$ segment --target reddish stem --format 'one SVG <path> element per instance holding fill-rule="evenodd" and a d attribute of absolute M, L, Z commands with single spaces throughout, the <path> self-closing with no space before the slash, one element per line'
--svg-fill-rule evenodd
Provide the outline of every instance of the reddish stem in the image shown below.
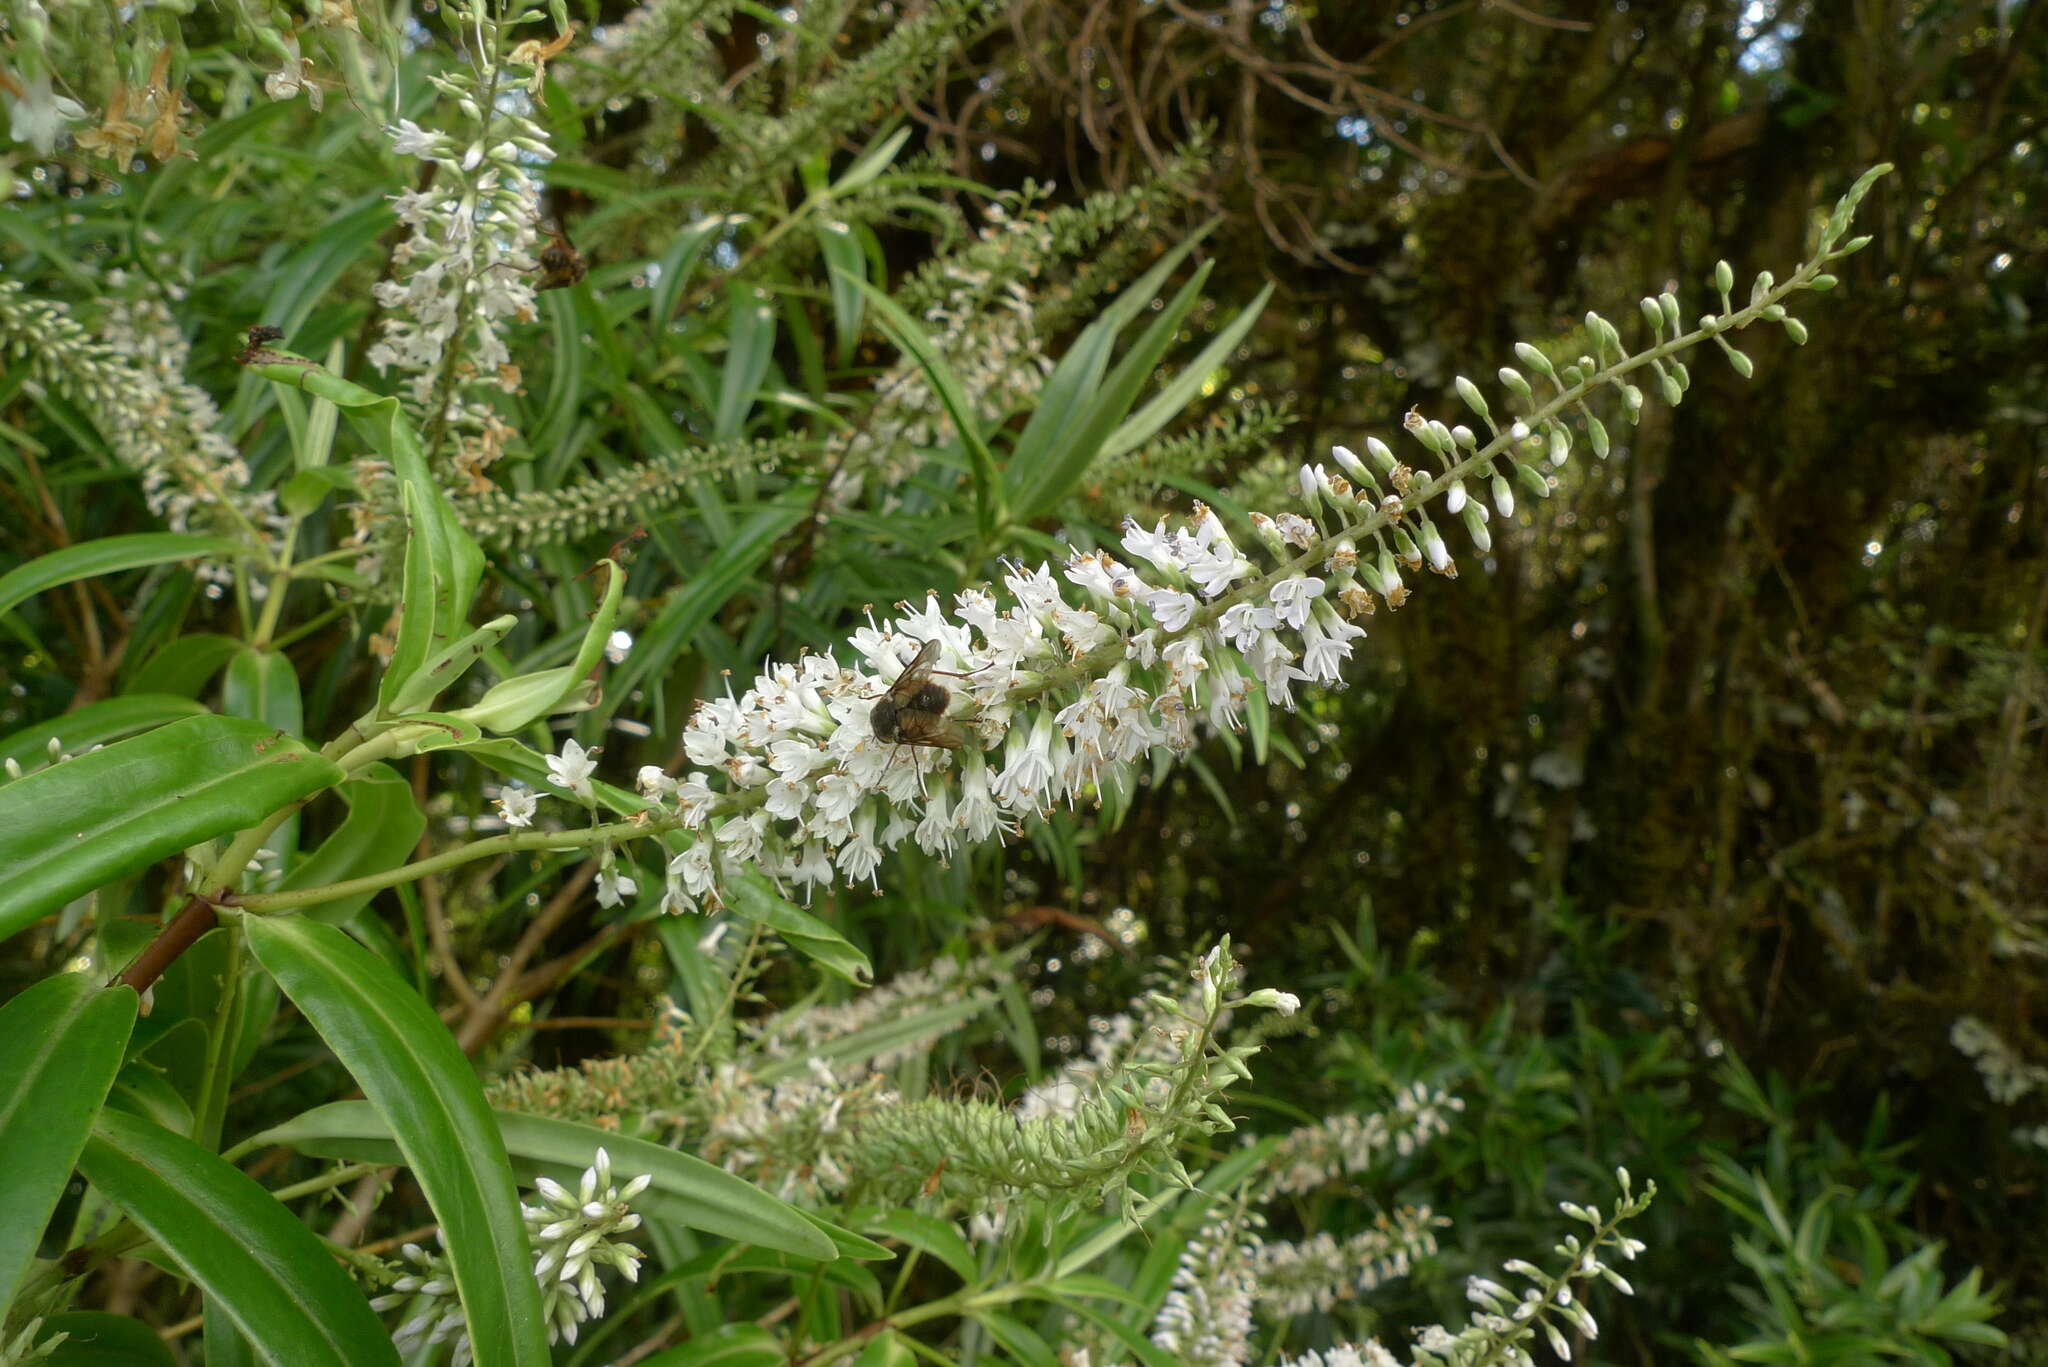
<path fill-rule="evenodd" d="M 173 919 L 141 952 L 116 980 L 140 993 L 147 991 L 161 976 L 171 963 L 203 935 L 218 924 L 214 900 L 201 896 L 193 896 Z"/>

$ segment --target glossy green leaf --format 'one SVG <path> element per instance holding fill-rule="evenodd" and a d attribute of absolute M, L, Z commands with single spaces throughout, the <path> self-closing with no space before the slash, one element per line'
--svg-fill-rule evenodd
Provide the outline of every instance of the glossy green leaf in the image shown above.
<path fill-rule="evenodd" d="M 262 1187 L 216 1155 L 189 1140 L 126 1113 L 106 1111 L 85 1147 L 80 1166 L 95 1188 L 131 1218 L 226 1314 L 266 1361 L 285 1367 L 399 1362 L 391 1340 L 364 1297 L 318 1237 Z"/>
<path fill-rule="evenodd" d="M 591 615 L 576 656 L 571 664 L 507 679 L 489 689 L 476 705 L 450 714 L 500 734 L 516 733 L 543 717 L 560 711 L 581 710 L 593 705 L 599 695 L 595 681 L 618 616 L 625 578 L 624 569 L 609 558 L 599 561 L 598 572 L 605 576 L 605 593 Z"/>
<path fill-rule="evenodd" d="M 848 195 L 871 182 L 883 173 L 899 154 L 914 132 L 912 127 L 904 126 L 886 134 L 879 135 L 830 188 L 834 196 Z"/>
<path fill-rule="evenodd" d="M 854 1367 L 913 1367 L 919 1360 L 899 1334 L 892 1330 L 885 1330 L 869 1341 L 855 1361 Z"/>
<path fill-rule="evenodd" d="M 974 1316 L 1009 1359 L 1029 1367 L 1059 1367 L 1059 1361 L 1044 1338 L 1019 1320 L 991 1311 L 984 1311 Z"/>
<path fill-rule="evenodd" d="M 713 238 L 730 229 L 730 221 L 723 215 L 716 215 L 684 226 L 657 263 L 659 270 L 651 273 L 653 280 L 650 303 L 650 318 L 657 332 L 667 327 L 700 255 Z"/>
<path fill-rule="evenodd" d="M 434 606 L 438 584 L 433 543 L 420 529 L 425 519 L 420 508 L 420 494 L 408 483 L 399 489 L 407 530 L 401 578 L 397 635 L 380 682 L 379 701 L 386 714 L 399 712 L 398 699 L 412 690 L 413 677 L 422 671 L 437 643 Z"/>
<path fill-rule="evenodd" d="M 205 1367 L 252 1367 L 258 1360 L 253 1348 L 217 1300 L 208 1297 L 205 1305 L 202 1330 Z"/>
<path fill-rule="evenodd" d="M 145 1119 L 172 1132 L 190 1136 L 193 1130 L 194 1116 L 191 1106 L 164 1070 L 151 1059 L 138 1057 L 131 1060 L 121 1070 L 108 1093 L 105 1104 Z"/>
<path fill-rule="evenodd" d="M 250 367 L 253 374 L 305 391 L 335 404 L 378 455 L 389 462 L 403 487 L 408 534 L 405 595 L 398 650 L 380 688 L 380 700 L 388 702 L 398 689 L 435 651 L 467 634 L 467 618 L 483 568 L 482 550 L 461 526 L 429 470 L 418 438 L 396 397 L 375 393 L 338 376 L 308 360 L 279 353 L 281 359 Z M 412 567 L 415 547 L 423 563 L 417 574 Z M 416 634 L 406 634 L 408 621 Z"/>
<path fill-rule="evenodd" d="M 727 881 L 728 908 L 739 919 L 762 925 L 778 934 L 786 943 L 821 966 L 851 982 L 860 983 L 872 980 L 872 967 L 866 955 L 823 921 L 796 907 L 779 893 L 772 882 L 757 870 L 749 869 Z"/>
<path fill-rule="evenodd" d="M 298 675 L 293 663 L 281 652 L 244 646 L 229 662 L 222 679 L 221 710 L 224 714 L 258 721 L 289 736 L 303 736 L 305 727 Z M 295 813 L 266 838 L 264 846 L 288 863 L 299 853 L 299 818 Z"/>
<path fill-rule="evenodd" d="M 789 1357 L 778 1339 L 766 1329 L 751 1323 L 724 1324 L 678 1347 L 660 1352 L 641 1360 L 640 1367 L 784 1367 Z"/>
<path fill-rule="evenodd" d="M 138 996 L 128 988 L 102 989 L 83 974 L 59 974 L 27 988 L 0 1009 L 0 1153 L 5 1155 L 4 1176 L 0 1176 L 0 1306 L 7 1304 L 31 1259 L 118 1070 L 137 1011 Z"/>
<path fill-rule="evenodd" d="M 319 887 L 381 871 L 404 862 L 416 847 L 426 822 L 406 780 L 384 764 L 372 764 L 349 778 L 337 790 L 350 809 L 341 826 L 289 873 L 282 885 L 283 891 Z M 365 892 L 306 907 L 302 913 L 332 926 L 350 920 L 376 893 Z"/>
<path fill-rule="evenodd" d="M 10 871 L 0 888 L 0 938 L 5 938 L 76 896 L 204 840 L 253 825 L 281 807 L 340 780 L 343 771 L 302 744 L 256 721 L 197 715 L 27 776 L 0 788 L 0 867 Z"/>
<path fill-rule="evenodd" d="M 524 1185 L 543 1175 L 574 1189 L 599 1147 L 606 1148 L 619 1181 L 643 1174 L 653 1177 L 650 1187 L 633 1203 L 648 1219 L 670 1221 L 733 1240 L 825 1261 L 836 1257 L 833 1242 L 800 1211 L 717 1166 L 665 1146 L 570 1121 L 497 1110 L 493 1114 L 514 1174 Z M 315 1108 L 259 1136 L 262 1143 L 285 1145 L 316 1156 L 387 1163 L 396 1155 L 389 1126 L 372 1105 L 346 1100 Z"/>
<path fill-rule="evenodd" d="M 34 595 L 68 583 L 125 570 L 194 559 L 229 560 L 248 554 L 245 544 L 228 537 L 162 532 L 100 538 L 56 550 L 0 575 L 0 615 Z"/>
<path fill-rule="evenodd" d="M 494 619 L 434 653 L 399 690 L 389 706 L 391 713 L 402 715 L 426 709 L 446 689 L 461 678 L 475 663 L 496 646 L 519 623 L 516 616 L 506 614 Z"/>
<path fill-rule="evenodd" d="M 974 1282 L 980 1272 L 972 1248 L 953 1223 L 938 1217 L 904 1208 L 863 1212 L 855 1219 L 862 1230 L 894 1238 L 941 1262 L 965 1282 Z"/>
<path fill-rule="evenodd" d="M 1154 435 L 1200 393 L 1245 337 L 1272 296 L 1273 286 L 1268 284 L 1253 301 L 1215 335 L 1199 354 L 1172 381 L 1106 438 L 1101 447 L 1101 457 L 1110 458 L 1129 452 Z"/>
<path fill-rule="evenodd" d="M 729 304 L 727 349 L 714 421 L 713 440 L 729 442 L 740 437 L 772 358 L 776 332 L 773 310 L 753 287 L 735 282 L 727 288 Z"/>
<path fill-rule="evenodd" d="M 37 1340 L 46 1343 L 60 1333 L 67 1337 L 47 1358 L 37 1360 L 41 1367 L 177 1367 L 178 1361 L 155 1328 L 140 1319 L 98 1311 L 73 1311 L 46 1317 Z"/>
<path fill-rule="evenodd" d="M 164 694 L 196 699 L 220 670 L 242 647 L 242 643 L 230 637 L 208 633 L 191 633 L 171 640 L 149 657 L 126 683 L 130 694 Z"/>
<path fill-rule="evenodd" d="M 549 1359 L 530 1252 L 506 1151 L 474 1070 L 434 1011 L 389 967 L 338 930 L 300 917 L 242 917 L 250 948 L 349 1071 L 385 1122 L 439 1222 L 480 1367 L 546 1364 Z"/>
<path fill-rule="evenodd" d="M 861 246 L 854 238 L 850 225 L 835 220 L 820 222 L 815 227 L 814 234 L 830 275 L 830 294 L 833 312 L 837 361 L 843 367 L 850 362 L 865 320 L 865 301 L 858 285 L 865 280 L 866 258 Z"/>
<path fill-rule="evenodd" d="M 66 753 L 76 754 L 187 717 L 203 714 L 208 709 L 189 698 L 167 694 L 136 694 L 100 701 L 0 739 L 0 763 L 11 758 L 28 771 L 47 763 L 49 743 L 54 739 Z"/>

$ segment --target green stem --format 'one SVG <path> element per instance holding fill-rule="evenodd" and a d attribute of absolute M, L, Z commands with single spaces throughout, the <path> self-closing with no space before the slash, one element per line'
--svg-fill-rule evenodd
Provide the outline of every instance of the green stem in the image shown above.
<path fill-rule="evenodd" d="M 421 860 L 377 873 L 318 887 L 268 893 L 243 894 L 234 901 L 235 908 L 258 914 L 289 910 L 388 888 L 479 860 L 522 851 L 588 849 L 644 837 L 668 829 L 660 823 L 625 821 L 603 824 L 578 831 L 525 833 L 488 837 Z"/>

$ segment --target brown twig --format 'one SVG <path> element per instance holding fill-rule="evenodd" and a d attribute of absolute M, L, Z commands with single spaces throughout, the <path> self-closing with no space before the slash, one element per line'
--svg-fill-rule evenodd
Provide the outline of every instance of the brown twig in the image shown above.
<path fill-rule="evenodd" d="M 218 924 L 216 906 L 227 903 L 229 899 L 226 895 L 217 902 L 203 894 L 195 894 L 155 938 L 150 941 L 114 982 L 144 993 L 158 980 L 169 965 L 202 936 Z"/>

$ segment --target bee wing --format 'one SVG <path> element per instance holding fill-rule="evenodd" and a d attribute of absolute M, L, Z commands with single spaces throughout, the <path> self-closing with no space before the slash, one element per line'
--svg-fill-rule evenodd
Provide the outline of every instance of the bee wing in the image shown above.
<path fill-rule="evenodd" d="M 935 638 L 924 643 L 888 690 L 890 697 L 900 705 L 908 702 L 915 692 L 926 680 L 939 653 L 941 642 Z"/>
<path fill-rule="evenodd" d="M 942 716 L 925 712 L 912 710 L 898 713 L 897 727 L 900 740 L 909 745 L 958 751 L 965 746 L 965 737 L 955 725 Z"/>

